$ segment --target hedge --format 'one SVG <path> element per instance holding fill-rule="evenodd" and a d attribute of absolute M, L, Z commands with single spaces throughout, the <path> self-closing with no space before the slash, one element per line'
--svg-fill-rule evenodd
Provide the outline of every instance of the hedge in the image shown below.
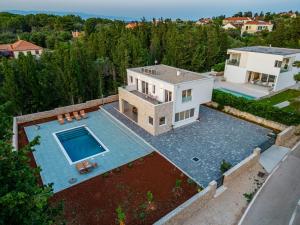
<path fill-rule="evenodd" d="M 283 109 L 280 109 L 271 105 L 254 100 L 249 100 L 242 97 L 238 97 L 228 93 L 223 92 L 220 90 L 214 90 L 212 100 L 215 102 L 219 103 L 220 107 L 229 106 L 237 109 L 241 111 L 247 112 L 260 117 L 277 122 L 287 125 L 296 125 L 300 124 L 300 114 L 298 113 L 290 112 Z"/>

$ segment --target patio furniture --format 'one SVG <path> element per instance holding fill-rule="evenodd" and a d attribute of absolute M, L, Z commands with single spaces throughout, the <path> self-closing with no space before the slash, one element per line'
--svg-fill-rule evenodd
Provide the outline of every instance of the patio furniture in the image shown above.
<path fill-rule="evenodd" d="M 66 113 L 65 116 L 68 122 L 72 122 L 73 119 L 72 118 L 70 115 L 70 113 Z"/>
<path fill-rule="evenodd" d="M 62 115 L 58 115 L 57 118 L 58 121 L 61 125 L 65 123 L 65 121 Z"/>
<path fill-rule="evenodd" d="M 76 164 L 76 168 L 79 173 L 82 174 L 87 173 L 88 172 L 85 167 L 83 163 L 84 162 L 80 162 Z"/>
<path fill-rule="evenodd" d="M 80 116 L 85 119 L 85 118 L 89 117 L 88 116 L 85 112 L 84 110 L 80 110 Z"/>
<path fill-rule="evenodd" d="M 74 111 L 76 112 L 73 112 L 73 116 L 74 116 L 76 120 L 81 120 L 81 118 L 78 113 L 79 112 Z"/>
<path fill-rule="evenodd" d="M 83 161 L 76 164 L 76 168 L 80 174 L 82 174 L 86 173 L 91 172 L 91 170 L 99 166 L 98 165 L 95 161 L 95 163 L 91 163 L 90 161 L 86 160 Z"/>

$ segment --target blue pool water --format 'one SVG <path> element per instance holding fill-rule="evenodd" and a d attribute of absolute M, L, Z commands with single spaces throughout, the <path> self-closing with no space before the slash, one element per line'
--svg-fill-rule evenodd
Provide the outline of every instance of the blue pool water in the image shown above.
<path fill-rule="evenodd" d="M 224 88 L 219 88 L 217 89 L 227 93 L 231 94 L 238 97 L 243 97 L 247 99 L 252 100 L 256 99 L 255 97 L 245 94 L 231 90 Z"/>
<path fill-rule="evenodd" d="M 61 145 L 60 147 L 61 147 L 64 153 L 68 159 L 70 163 L 73 163 L 80 160 L 93 156 L 106 151 L 106 150 L 92 134 L 85 126 L 80 126 L 82 127 L 79 127 L 57 133 L 55 134 L 57 138 Z"/>

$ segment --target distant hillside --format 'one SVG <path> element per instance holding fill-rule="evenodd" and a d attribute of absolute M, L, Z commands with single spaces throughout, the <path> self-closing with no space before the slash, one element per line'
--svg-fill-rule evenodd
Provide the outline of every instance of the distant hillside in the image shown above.
<path fill-rule="evenodd" d="M 133 21 L 140 20 L 140 17 L 139 19 L 130 17 L 109 16 L 99 15 L 95 14 L 91 14 L 79 12 L 65 12 L 47 11 L 32 11 L 14 10 L 7 10 L 2 12 L 7 12 L 15 14 L 25 15 L 32 14 L 51 14 L 60 16 L 69 15 L 71 15 L 70 14 L 79 16 L 84 19 L 93 18 L 102 18 L 114 20 L 120 20 L 128 22 Z"/>

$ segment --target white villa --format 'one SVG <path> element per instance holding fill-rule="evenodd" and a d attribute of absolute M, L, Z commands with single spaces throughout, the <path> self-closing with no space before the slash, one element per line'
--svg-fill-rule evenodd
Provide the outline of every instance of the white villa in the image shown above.
<path fill-rule="evenodd" d="M 251 34 L 263 31 L 267 31 L 271 32 L 273 29 L 273 24 L 271 22 L 259 21 L 249 21 L 242 25 L 241 32 L 242 34 L 246 32 L 247 33 Z"/>
<path fill-rule="evenodd" d="M 214 81 L 212 77 L 205 75 L 164 65 L 154 65 L 150 66 L 127 69 L 127 77 L 128 85 L 124 87 L 119 87 L 119 106 L 120 112 L 124 114 L 152 135 L 158 135 L 177 127 L 185 125 L 195 121 L 199 118 L 199 105 L 211 101 L 213 87 Z"/>
<path fill-rule="evenodd" d="M 300 60 L 300 49 L 293 49 L 259 46 L 253 46 L 251 47 L 246 47 L 231 49 L 228 50 L 229 58 L 226 62 L 224 76 L 227 82 L 242 84 L 251 84 L 258 87 L 258 86 L 263 87 L 269 91 L 278 91 L 295 84 L 294 75 L 300 72 L 299 68 L 293 66 L 294 62 Z"/>

